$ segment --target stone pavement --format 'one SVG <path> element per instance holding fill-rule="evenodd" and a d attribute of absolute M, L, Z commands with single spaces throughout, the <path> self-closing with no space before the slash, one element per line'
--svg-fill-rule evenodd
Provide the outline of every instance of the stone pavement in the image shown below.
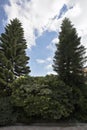
<path fill-rule="evenodd" d="M 87 125 L 82 125 L 84 126 L 73 126 L 65 127 L 51 126 L 18 126 L 4 127 L 0 127 L 0 130 L 87 130 Z"/>

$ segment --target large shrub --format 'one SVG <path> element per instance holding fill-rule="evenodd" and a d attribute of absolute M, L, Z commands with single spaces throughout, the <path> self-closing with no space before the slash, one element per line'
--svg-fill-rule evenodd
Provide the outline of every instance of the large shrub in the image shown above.
<path fill-rule="evenodd" d="M 6 125 L 10 125 L 15 123 L 16 121 L 16 116 L 10 101 L 10 98 L 8 97 L 0 97 L 0 126 Z"/>
<path fill-rule="evenodd" d="M 75 99 L 79 99 L 77 102 L 76 110 L 75 110 L 74 114 L 76 119 L 82 122 L 87 122 L 87 85 L 85 84 L 79 89 L 78 87 L 77 91 L 78 90 L 75 97 L 78 97 Z"/>
<path fill-rule="evenodd" d="M 68 117 L 73 111 L 74 107 L 72 101 L 72 88 L 69 88 L 71 87 L 65 85 L 65 83 L 64 83 L 55 76 L 51 75 L 52 76 L 41 77 L 41 80 L 40 77 L 35 78 L 31 77 L 21 77 L 16 80 L 15 81 L 13 85 L 13 90 L 12 95 L 13 105 L 14 103 L 16 107 L 20 107 L 25 113 L 25 117 L 27 114 L 28 118 L 36 119 L 41 118 L 39 119 L 55 120 L 59 119 L 63 117 Z"/>

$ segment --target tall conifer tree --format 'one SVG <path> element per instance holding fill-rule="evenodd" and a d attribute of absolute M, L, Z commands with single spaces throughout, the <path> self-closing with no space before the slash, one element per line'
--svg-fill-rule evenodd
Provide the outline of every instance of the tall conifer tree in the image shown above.
<path fill-rule="evenodd" d="M 85 62 L 87 58 L 86 58 L 84 54 L 85 54 L 85 49 L 83 45 L 81 45 L 80 39 L 81 39 L 78 35 L 75 28 L 73 26 L 68 18 L 65 18 L 62 23 L 61 28 L 61 30 L 59 34 L 59 42 L 60 43 L 56 44 L 57 49 L 55 53 L 54 60 L 54 66 L 53 64 L 54 71 L 56 71 L 60 78 L 67 84 L 77 84 L 75 85 L 83 83 L 84 81 L 83 71 L 82 70 Z"/>
<path fill-rule="evenodd" d="M 16 17 L 15 19 L 14 19 L 10 22 L 11 23 L 7 25 L 5 29 L 5 32 L 1 34 L 0 39 L 0 86 L 9 86 L 10 83 L 14 81 L 13 80 L 17 77 L 21 75 L 25 75 L 29 73 L 30 71 L 30 69 L 28 65 L 27 66 L 29 58 L 29 57 L 26 56 L 26 51 L 27 47 L 25 38 L 24 37 L 24 32 L 22 26 L 20 22 Z"/>

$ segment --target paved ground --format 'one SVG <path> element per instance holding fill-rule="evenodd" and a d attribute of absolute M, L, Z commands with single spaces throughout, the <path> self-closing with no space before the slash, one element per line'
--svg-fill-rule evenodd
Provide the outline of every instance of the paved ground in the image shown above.
<path fill-rule="evenodd" d="M 15 126 L 11 127 L 13 126 L 9 127 L 0 127 L 0 130 L 87 130 L 87 125 L 83 125 L 85 126 L 78 126 L 74 127 L 76 126 L 70 127 L 65 127 L 51 126 Z"/>

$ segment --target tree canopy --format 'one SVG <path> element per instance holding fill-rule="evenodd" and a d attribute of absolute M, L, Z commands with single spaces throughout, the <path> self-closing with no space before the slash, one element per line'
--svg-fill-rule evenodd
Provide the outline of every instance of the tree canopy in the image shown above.
<path fill-rule="evenodd" d="M 56 71 L 60 78 L 67 84 L 80 84 L 84 82 L 84 78 L 82 69 L 83 69 L 84 64 L 87 59 L 87 57 L 85 57 L 85 49 L 83 45 L 81 45 L 80 39 L 81 39 L 78 35 L 75 28 L 74 27 L 71 22 L 68 18 L 65 18 L 62 23 L 61 27 L 61 31 L 59 33 L 59 42 L 60 43 L 56 44 L 57 49 L 55 53 L 54 60 L 54 66 L 53 64 L 54 71 Z"/>
<path fill-rule="evenodd" d="M 30 69 L 28 65 L 27 66 L 29 58 L 30 57 L 26 56 L 26 51 L 27 47 L 25 38 L 24 37 L 24 32 L 22 26 L 20 22 L 16 17 L 15 19 L 13 19 L 7 26 L 6 25 L 5 32 L 1 34 L 0 39 L 0 82 L 1 86 L 9 86 L 10 83 L 14 81 L 13 80 L 17 77 L 21 75 L 25 75 L 29 73 L 30 71 Z"/>

